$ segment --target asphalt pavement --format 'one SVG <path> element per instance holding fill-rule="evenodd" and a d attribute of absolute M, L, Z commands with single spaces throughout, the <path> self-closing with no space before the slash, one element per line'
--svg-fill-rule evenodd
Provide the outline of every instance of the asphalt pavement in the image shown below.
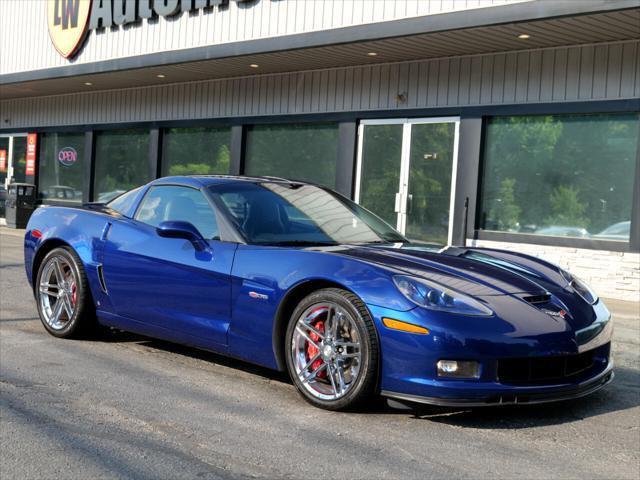
<path fill-rule="evenodd" d="M 303 402 L 286 376 L 221 356 L 115 331 L 100 339 L 84 341 L 59 340 L 47 334 L 38 319 L 34 299 L 25 279 L 21 235 L 0 227 L 0 479 L 96 478 L 225 479 L 255 478 L 336 479 L 523 478 L 640 479 L 640 313 L 638 304 L 607 302 L 614 312 L 616 377 L 612 384 L 590 397 L 547 405 L 457 409 L 426 407 L 415 410 L 396 410 L 379 403 L 360 413 L 333 413 L 319 410 Z"/>

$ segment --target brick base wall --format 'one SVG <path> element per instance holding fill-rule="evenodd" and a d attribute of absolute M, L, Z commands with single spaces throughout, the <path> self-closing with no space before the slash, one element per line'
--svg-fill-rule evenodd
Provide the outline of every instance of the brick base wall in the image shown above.
<path fill-rule="evenodd" d="M 535 256 L 556 264 L 574 274 L 591 286 L 599 296 L 627 301 L 640 302 L 640 254 L 550 246 L 480 240 L 468 240 L 468 245 L 482 247 L 511 250 Z"/>

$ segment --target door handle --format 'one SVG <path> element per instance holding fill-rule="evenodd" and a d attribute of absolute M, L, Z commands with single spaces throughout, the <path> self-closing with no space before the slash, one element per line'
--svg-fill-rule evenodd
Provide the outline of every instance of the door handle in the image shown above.
<path fill-rule="evenodd" d="M 396 193 L 395 198 L 395 212 L 397 213 L 406 214 L 411 212 L 412 208 L 413 198 L 413 194 L 408 194 Z"/>

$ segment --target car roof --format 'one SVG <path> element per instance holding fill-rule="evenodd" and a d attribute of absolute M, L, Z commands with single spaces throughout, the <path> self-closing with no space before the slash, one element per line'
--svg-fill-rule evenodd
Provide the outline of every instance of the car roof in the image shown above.
<path fill-rule="evenodd" d="M 308 184 L 308 182 L 303 182 L 279 177 L 267 176 L 247 176 L 225 175 L 186 175 L 184 176 L 173 176 L 163 177 L 150 182 L 151 185 L 171 183 L 198 187 L 239 182 L 246 183 L 285 183 Z"/>

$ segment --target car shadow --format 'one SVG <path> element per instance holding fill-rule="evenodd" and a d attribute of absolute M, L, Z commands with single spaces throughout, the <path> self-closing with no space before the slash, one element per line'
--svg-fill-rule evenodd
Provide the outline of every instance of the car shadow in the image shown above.
<path fill-rule="evenodd" d="M 111 330 L 102 333 L 101 340 L 103 341 L 116 343 L 125 342 L 135 342 L 146 347 L 167 352 L 218 365 L 239 370 L 264 377 L 269 379 L 286 383 L 291 383 L 288 376 L 285 372 L 279 372 L 238 359 L 209 351 L 152 338 L 146 337 L 132 333 L 116 330 Z"/>
<path fill-rule="evenodd" d="M 415 404 L 404 405 L 380 399 L 372 400 L 366 407 L 350 414 L 408 415 L 417 420 L 426 420 L 458 427 L 473 429 L 523 429 L 569 423 L 613 412 L 626 410 L 640 406 L 640 370 L 617 365 L 613 382 L 599 391 L 588 396 L 575 399 L 544 404 L 454 408 Z M 191 347 L 120 331 L 112 330 L 103 335 L 102 340 L 109 342 L 135 342 L 146 347 L 238 370 L 283 383 L 291 384 L 288 374 L 252 364 L 242 360 Z"/>

